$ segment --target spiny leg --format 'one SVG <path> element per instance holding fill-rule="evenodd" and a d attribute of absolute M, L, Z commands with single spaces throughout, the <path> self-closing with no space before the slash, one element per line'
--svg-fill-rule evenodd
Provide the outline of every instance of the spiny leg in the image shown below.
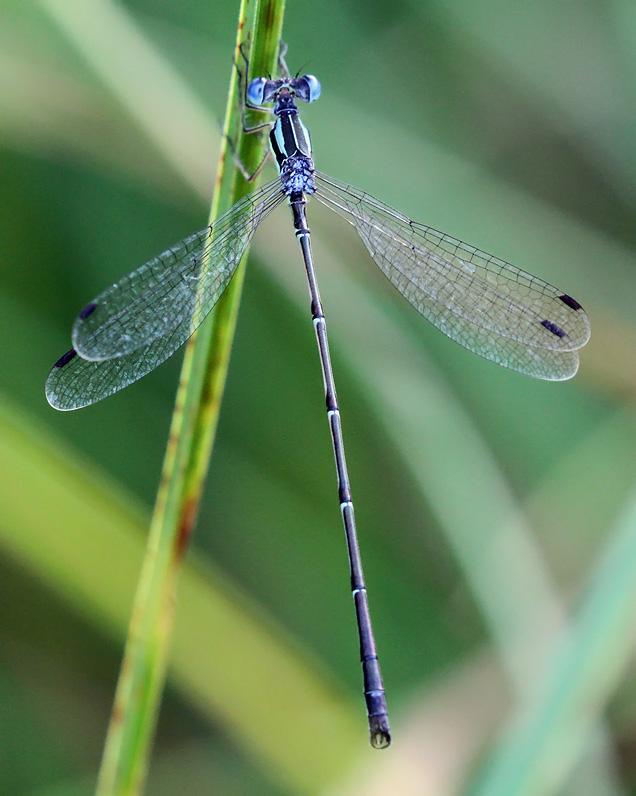
<path fill-rule="evenodd" d="M 255 169 L 251 172 L 247 168 L 237 153 L 234 142 L 229 135 L 225 137 L 235 164 L 246 182 L 252 182 L 259 175 L 270 156 L 270 151 L 267 149 L 261 160 Z"/>
<path fill-rule="evenodd" d="M 255 110 L 267 113 L 271 115 L 272 109 L 266 106 L 262 106 L 250 103 L 247 93 L 249 69 L 249 60 L 244 50 L 244 42 L 239 47 L 239 51 L 244 63 L 244 73 L 241 69 L 236 61 L 234 65 L 237 71 L 239 84 L 239 89 L 238 94 L 241 112 L 241 120 L 243 132 L 250 134 L 258 132 L 271 126 L 270 121 L 251 126 L 246 123 L 246 110 Z"/>
<path fill-rule="evenodd" d="M 271 127 L 271 122 L 266 122 L 253 126 L 246 125 L 246 110 L 257 110 L 271 114 L 271 108 L 250 104 L 247 95 L 247 80 L 249 69 L 249 60 L 245 52 L 245 43 L 240 43 L 239 51 L 244 63 L 244 72 L 235 59 L 234 64 L 238 77 L 238 84 L 237 100 L 239 104 L 242 130 L 244 134 L 254 134 Z M 268 149 L 254 170 L 250 172 L 239 156 L 235 142 L 229 134 L 225 138 L 236 166 L 245 180 L 250 183 L 259 175 L 268 159 L 270 154 Z"/>

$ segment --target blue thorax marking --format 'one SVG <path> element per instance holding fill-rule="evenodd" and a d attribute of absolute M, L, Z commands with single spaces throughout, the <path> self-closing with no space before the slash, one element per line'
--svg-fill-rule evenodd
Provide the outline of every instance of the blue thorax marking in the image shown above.
<path fill-rule="evenodd" d="M 270 143 L 281 177 L 281 181 L 285 194 L 289 195 L 302 193 L 311 194 L 315 192 L 315 184 L 313 178 L 314 166 L 311 154 L 311 147 L 310 134 L 301 120 L 292 98 L 286 96 L 279 98 L 274 109 L 276 121 L 270 133 Z"/>
<path fill-rule="evenodd" d="M 270 143 L 279 169 L 281 169 L 285 160 L 291 157 L 303 156 L 311 159 L 311 145 L 309 132 L 301 120 L 296 110 L 286 110 L 278 116 L 274 126 L 270 132 Z"/>

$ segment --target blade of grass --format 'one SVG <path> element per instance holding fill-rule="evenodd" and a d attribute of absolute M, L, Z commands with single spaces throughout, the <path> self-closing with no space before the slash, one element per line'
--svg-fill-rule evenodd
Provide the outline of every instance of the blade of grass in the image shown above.
<path fill-rule="evenodd" d="M 194 525 L 216 431 L 244 276 L 245 257 L 214 314 L 189 341 L 186 349 L 159 489 L 149 535 L 147 553 L 142 569 L 98 782 L 98 794 L 134 794 L 142 791 L 164 683 L 173 619 L 176 580 Z M 241 137 L 236 70 L 232 67 L 222 142 L 210 218 L 210 223 L 246 193 L 247 187 L 238 175 L 227 179 L 231 157 L 226 137 L 236 131 L 239 136 L 238 154 L 248 169 L 255 167 L 263 150 L 263 137 Z M 253 17 L 251 62 L 261 75 L 274 72 L 282 27 L 284 0 L 263 0 L 257 3 Z M 240 62 L 239 48 L 245 37 L 249 1 L 241 0 L 234 60 Z"/>
<path fill-rule="evenodd" d="M 202 169 L 207 170 L 207 163 L 201 164 L 200 152 L 208 152 L 209 142 L 217 140 L 218 132 L 213 120 L 186 82 L 152 44 L 131 15 L 114 0 L 93 0 L 89 3 L 75 0 L 40 0 L 43 8 L 68 37 L 107 87 L 157 151 L 163 155 L 164 169 L 173 170 L 189 188 L 193 188 L 201 199 L 207 200 L 209 196 L 208 184 L 200 180 Z M 121 53 L 124 57 L 113 57 L 113 41 Z M 134 63 L 134 80 L 129 76 Z"/>
<path fill-rule="evenodd" d="M 473 792 L 490 796 L 525 796 L 560 792 L 566 778 L 593 733 L 596 718 L 612 693 L 631 656 L 632 644 L 633 607 L 636 596 L 636 491 L 627 502 L 602 559 L 597 568 L 577 616 L 555 646 L 551 665 L 537 691 L 528 695 L 522 717 L 503 742 L 484 772 L 480 782 Z"/>

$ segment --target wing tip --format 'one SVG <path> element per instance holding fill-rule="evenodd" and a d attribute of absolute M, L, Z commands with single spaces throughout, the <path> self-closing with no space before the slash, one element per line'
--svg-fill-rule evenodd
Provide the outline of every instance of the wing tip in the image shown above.
<path fill-rule="evenodd" d="M 85 404 L 70 404 L 64 397 L 64 393 L 59 391 L 59 382 L 62 377 L 63 369 L 78 356 L 77 352 L 75 348 L 71 348 L 60 357 L 53 365 L 45 383 L 45 396 L 50 406 L 58 411 L 70 411 L 80 408 Z"/>

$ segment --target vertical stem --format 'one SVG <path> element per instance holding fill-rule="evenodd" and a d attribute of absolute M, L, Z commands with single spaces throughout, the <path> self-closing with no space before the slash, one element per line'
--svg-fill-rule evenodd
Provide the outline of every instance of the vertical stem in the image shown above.
<path fill-rule="evenodd" d="M 142 792 L 164 684 L 174 611 L 176 581 L 194 526 L 216 432 L 244 277 L 246 255 L 212 316 L 206 321 L 187 344 L 146 552 L 136 595 L 97 787 L 98 796 L 128 796 Z M 261 159 L 267 139 L 262 136 L 243 137 L 241 130 L 236 69 L 232 65 L 224 128 L 210 217 L 210 223 L 248 192 L 248 186 L 235 169 L 227 168 L 233 163 L 226 138 L 236 133 L 238 155 L 248 168 L 253 168 Z M 284 0 L 258 0 L 253 13 L 251 63 L 258 74 L 274 73 L 282 27 Z M 239 45 L 245 40 L 249 0 L 241 0 L 234 57 L 235 63 L 240 63 Z"/>

